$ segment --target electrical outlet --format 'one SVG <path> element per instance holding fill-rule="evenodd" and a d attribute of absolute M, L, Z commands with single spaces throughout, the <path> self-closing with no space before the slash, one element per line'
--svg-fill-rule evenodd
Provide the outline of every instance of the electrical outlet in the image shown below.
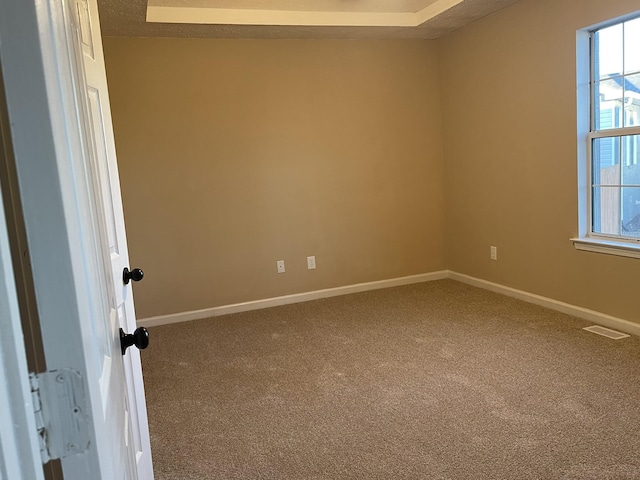
<path fill-rule="evenodd" d="M 279 260 L 275 263 L 277 263 L 277 273 L 285 273 L 285 265 L 284 260 Z"/>
<path fill-rule="evenodd" d="M 316 263 L 315 256 L 308 256 L 307 258 L 307 262 L 308 270 L 316 269 Z"/>
<path fill-rule="evenodd" d="M 497 261 L 497 247 L 495 246 L 491 246 L 490 249 L 490 256 L 491 260 Z"/>

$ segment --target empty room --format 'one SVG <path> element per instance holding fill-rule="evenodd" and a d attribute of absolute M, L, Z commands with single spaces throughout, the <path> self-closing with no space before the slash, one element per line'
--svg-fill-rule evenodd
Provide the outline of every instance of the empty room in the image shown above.
<path fill-rule="evenodd" d="M 93 418 L 116 418 L 126 445 L 117 454 L 98 449 L 97 458 L 127 458 L 125 466 L 101 466 L 102 478 L 211 479 L 640 479 L 640 364 L 640 307 L 640 5 L 637 0 L 321 0 L 313 2 L 245 0 L 98 0 L 102 46 L 84 28 L 98 21 L 91 2 L 77 10 L 77 52 L 82 52 L 87 105 L 97 156 L 86 177 L 96 179 L 94 214 L 96 251 L 109 252 L 95 267 L 116 279 L 110 325 L 121 342 L 99 359 L 100 382 L 87 378 Z M 22 193 L 38 303 L 43 292 L 35 211 Z M 1 47 L 9 119 L 18 84 L 8 66 L 12 60 Z M 109 383 L 121 377 L 128 400 L 111 409 Z M 20 188 L 29 185 L 29 172 L 20 162 L 21 138 L 13 137 Z M 45 305 L 38 304 L 45 355 L 50 341 Z M 73 478 L 72 461 L 62 458 L 64 478 Z M 101 163 L 100 151 L 118 163 Z"/>
<path fill-rule="evenodd" d="M 640 478 L 637 383 L 640 379 L 638 359 L 638 235 L 629 222 L 640 212 L 632 181 L 623 179 L 615 186 L 597 188 L 594 170 L 638 164 L 638 149 L 596 165 L 590 135 L 592 56 L 601 51 L 598 66 L 614 55 L 622 66 L 601 67 L 602 97 L 606 78 L 617 78 L 619 104 L 633 104 L 620 127 L 640 126 L 640 28 L 636 1 L 524 0 L 516 2 L 465 1 L 418 27 L 195 25 L 127 21 L 105 0 L 101 6 L 103 41 L 131 262 L 147 275 L 134 289 L 138 324 L 149 327 L 151 347 L 142 354 L 155 476 L 162 479 L 233 478 L 617 479 Z M 582 329 L 595 324 L 633 336 L 615 340 Z M 356 10 L 360 2 L 325 2 Z M 610 137 L 597 137 L 602 155 Z"/>

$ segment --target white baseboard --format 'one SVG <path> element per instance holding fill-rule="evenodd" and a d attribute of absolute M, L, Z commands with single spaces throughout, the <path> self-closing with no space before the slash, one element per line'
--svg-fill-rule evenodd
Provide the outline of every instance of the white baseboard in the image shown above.
<path fill-rule="evenodd" d="M 203 309 L 141 319 L 137 320 L 139 326 L 149 327 L 214 317 L 223 315 L 260 309 L 361 292 L 449 278 L 456 281 L 495 292 L 577 317 L 604 326 L 626 333 L 640 336 L 640 324 L 538 295 L 460 273 L 446 270 L 397 278 L 351 285 L 296 294 Z"/>
<path fill-rule="evenodd" d="M 410 284 L 445 279 L 449 277 L 449 271 L 440 271 L 403 277 L 378 281 L 362 283 L 302 293 L 246 302 L 210 308 L 167 315 L 138 319 L 138 326 L 150 327 L 218 316 L 234 313 L 249 311 L 325 298 Z"/>
<path fill-rule="evenodd" d="M 640 324 L 639 324 L 598 312 L 520 290 L 515 289 L 499 284 L 451 271 L 449 271 L 448 278 L 467 284 L 495 292 L 564 313 L 604 326 L 626 333 L 634 335 L 640 335 Z"/>

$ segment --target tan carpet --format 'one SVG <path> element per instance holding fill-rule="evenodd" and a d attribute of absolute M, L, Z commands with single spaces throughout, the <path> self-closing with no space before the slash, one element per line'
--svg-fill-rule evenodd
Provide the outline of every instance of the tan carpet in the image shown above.
<path fill-rule="evenodd" d="M 151 347 L 142 353 L 156 480 L 219 479 L 573 479 L 640 479 L 640 337 L 615 341 L 581 330 L 588 322 L 449 280 L 443 280 L 150 329 Z"/>

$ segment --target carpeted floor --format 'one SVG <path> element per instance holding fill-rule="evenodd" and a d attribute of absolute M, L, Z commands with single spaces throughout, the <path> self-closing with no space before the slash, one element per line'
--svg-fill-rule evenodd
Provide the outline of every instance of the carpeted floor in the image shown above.
<path fill-rule="evenodd" d="M 588 322 L 449 280 L 442 280 L 149 329 L 152 344 L 142 355 L 156 480 L 223 479 L 452 479 L 541 479 L 610 480 L 640 479 L 640 338 L 634 337 L 616 341 L 581 330 Z"/>

